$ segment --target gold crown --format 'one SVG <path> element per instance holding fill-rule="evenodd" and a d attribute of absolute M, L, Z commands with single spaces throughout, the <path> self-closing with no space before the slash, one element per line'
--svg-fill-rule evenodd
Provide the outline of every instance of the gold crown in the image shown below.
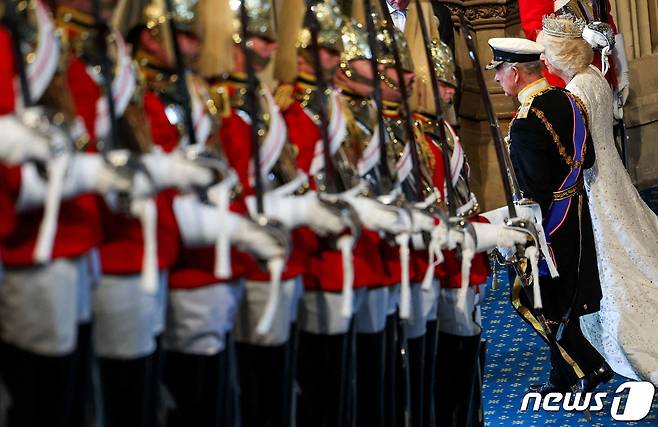
<path fill-rule="evenodd" d="M 548 35 L 561 38 L 574 39 L 582 38 L 582 31 L 586 24 L 585 20 L 576 17 L 570 14 L 559 15 L 551 14 L 543 17 L 542 20 L 542 32 Z"/>
<path fill-rule="evenodd" d="M 434 39 L 436 40 L 432 40 L 431 51 L 434 69 L 438 79 L 456 88 L 457 86 L 457 81 L 455 73 L 455 64 L 453 56 L 449 46 L 440 40 Z"/>
<path fill-rule="evenodd" d="M 353 20 L 347 20 L 342 27 L 342 41 L 344 48 L 341 59 L 344 62 L 348 62 L 359 59 L 372 59 L 372 52 L 368 40 L 368 36 L 366 30 L 356 20 L 352 19 Z"/>
<path fill-rule="evenodd" d="M 272 22 L 272 3 L 268 0 L 230 0 L 230 8 L 233 14 L 233 39 L 236 44 L 240 44 L 243 36 L 241 21 L 241 1 L 244 1 L 248 19 L 247 32 L 248 36 L 258 37 L 274 41 L 276 37 Z"/>
<path fill-rule="evenodd" d="M 379 63 L 388 67 L 394 66 L 395 62 L 393 52 L 393 43 L 396 43 L 399 53 L 402 68 L 406 71 L 413 72 L 414 68 L 412 59 L 408 43 L 402 32 L 393 26 L 394 33 L 392 37 L 387 29 L 386 21 L 379 19 L 375 19 L 374 16 L 370 18 L 374 20 L 377 33 L 378 54 L 377 59 Z"/>
<path fill-rule="evenodd" d="M 339 8 L 330 0 L 325 0 L 311 6 L 311 11 L 317 20 L 319 25 L 318 38 L 318 43 L 320 47 L 329 49 L 339 53 L 343 51 L 342 33 L 341 28 L 343 24 L 344 20 Z M 299 31 L 297 42 L 297 47 L 305 49 L 311 46 L 311 33 L 306 25 Z"/>

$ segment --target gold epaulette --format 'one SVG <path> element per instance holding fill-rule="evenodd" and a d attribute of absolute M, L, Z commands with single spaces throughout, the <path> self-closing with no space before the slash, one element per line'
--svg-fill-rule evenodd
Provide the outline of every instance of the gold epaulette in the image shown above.
<path fill-rule="evenodd" d="M 281 83 L 276 89 L 274 93 L 274 98 L 275 102 L 279 108 L 283 111 L 289 108 L 290 105 L 295 101 L 294 94 L 294 85 L 289 83 Z"/>
<path fill-rule="evenodd" d="M 225 82 L 219 81 L 210 84 L 209 91 L 209 98 L 207 102 L 208 111 L 215 117 L 224 118 L 228 117 L 231 113 L 231 103 L 228 89 L 226 86 Z"/>
<path fill-rule="evenodd" d="M 545 87 L 534 93 L 528 96 L 525 100 L 519 107 L 517 111 L 516 118 L 520 119 L 527 118 L 528 114 L 532 108 L 532 104 L 535 98 L 539 96 L 552 89 L 552 87 L 548 86 L 550 87 Z"/>

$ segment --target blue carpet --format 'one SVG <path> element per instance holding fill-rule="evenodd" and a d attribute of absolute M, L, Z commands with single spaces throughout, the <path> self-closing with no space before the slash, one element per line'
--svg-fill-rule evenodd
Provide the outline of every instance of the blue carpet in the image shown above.
<path fill-rule="evenodd" d="M 608 392 L 603 411 L 592 413 L 592 420 L 590 424 L 583 414 L 578 412 L 570 413 L 561 409 L 557 412 L 548 412 L 541 410 L 535 413 L 530 411 L 520 412 L 521 403 L 527 387 L 531 384 L 545 381 L 548 377 L 550 364 L 547 346 L 516 313 L 509 302 L 509 290 L 504 277 L 498 290 L 487 287 L 488 294 L 482 308 L 485 336 L 489 342 L 484 377 L 483 396 L 486 427 L 523 425 L 528 426 L 658 426 L 658 399 L 654 397 L 653 406 L 647 417 L 641 421 L 633 422 L 615 421 L 610 414 L 611 403 L 617 387 L 627 380 L 617 374 L 612 381 L 599 387 L 596 392 Z"/>

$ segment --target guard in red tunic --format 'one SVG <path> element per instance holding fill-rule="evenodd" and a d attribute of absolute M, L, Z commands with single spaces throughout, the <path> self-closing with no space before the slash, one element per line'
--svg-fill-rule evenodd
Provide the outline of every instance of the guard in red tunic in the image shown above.
<path fill-rule="evenodd" d="M 87 73 L 85 63 L 70 41 L 69 32 L 56 33 L 51 11 L 41 2 L 33 2 L 30 7 L 17 14 L 19 33 L 10 34 L 7 27 L 0 28 L 0 56 L 2 133 L 7 137 L 5 143 L 25 147 L 23 160 L 37 160 L 42 167 L 33 162 L 19 163 L 16 158 L 2 157 L 0 196 L 3 205 L 1 253 L 6 272 L 0 292 L 0 333 L 3 344 L 3 376 L 13 401 L 8 422 L 18 425 L 83 425 L 83 405 L 73 406 L 87 395 L 91 308 L 90 291 L 99 274 L 97 249 L 102 237 L 101 217 L 96 192 L 102 193 L 118 189 L 126 191 L 130 183 L 123 180 L 96 154 L 75 152 L 74 147 L 82 151 L 95 152 L 96 128 L 96 103 L 101 95 L 99 85 Z M 14 55 L 14 44 L 30 46 L 30 63 Z M 25 93 L 13 83 L 22 65 L 27 83 Z M 34 36 L 28 42 L 14 38 L 17 34 Z M 45 109 L 27 108 L 27 100 Z"/>

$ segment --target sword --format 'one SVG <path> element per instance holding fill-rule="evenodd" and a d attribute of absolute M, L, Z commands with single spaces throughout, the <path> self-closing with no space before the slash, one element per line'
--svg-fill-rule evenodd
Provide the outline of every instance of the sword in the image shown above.
<path fill-rule="evenodd" d="M 379 48 L 373 19 L 368 19 L 371 15 L 373 8 L 371 0 L 364 0 L 364 7 L 365 25 L 372 54 L 370 61 L 371 69 L 373 77 L 373 97 L 377 111 L 377 120 L 380 158 L 379 167 L 379 179 L 380 189 L 387 191 L 392 188 L 395 180 L 395 171 L 391 171 L 386 160 L 387 156 L 386 149 L 385 128 L 382 95 L 380 83 L 380 75 L 377 61 Z"/>
<path fill-rule="evenodd" d="M 261 125 L 260 120 L 260 107 L 257 97 L 259 85 L 255 73 L 251 47 L 248 41 L 248 29 L 249 17 L 245 2 L 247 0 L 241 0 L 240 5 L 241 41 L 241 45 L 245 58 L 245 65 L 248 85 L 247 83 L 246 103 L 249 110 L 252 123 L 250 127 L 251 137 L 252 162 L 254 174 L 254 183 L 256 195 L 256 204 L 258 216 L 262 217 L 264 213 L 263 197 L 264 191 L 262 176 L 260 172 L 260 140 L 259 133 Z"/>
<path fill-rule="evenodd" d="M 307 10 L 304 19 L 305 25 L 309 30 L 311 37 L 311 54 L 314 65 L 320 101 L 318 104 L 318 114 L 320 121 L 319 127 L 323 148 L 325 175 L 325 182 L 326 192 L 333 193 L 339 192 L 339 181 L 335 175 L 335 166 L 332 159 L 328 132 L 327 103 L 327 99 L 328 86 L 324 76 L 319 52 L 320 48 L 318 40 L 318 34 L 320 30 L 320 24 L 312 10 L 318 1 L 311 0 L 306 2 L 307 6 Z M 341 192 L 346 189 L 340 189 Z"/>
<path fill-rule="evenodd" d="M 435 110 L 435 118 L 438 124 L 439 132 L 438 138 L 441 147 L 446 185 L 446 192 L 448 204 L 448 212 L 451 217 L 456 217 L 455 189 L 451 178 L 452 174 L 451 170 L 449 154 L 450 147 L 448 145 L 445 130 L 444 118 L 442 110 L 440 95 L 438 78 L 433 65 L 433 60 L 431 52 L 431 42 L 424 14 L 420 0 L 415 0 L 415 3 L 418 15 L 420 27 L 424 42 L 425 52 L 427 60 Z"/>

